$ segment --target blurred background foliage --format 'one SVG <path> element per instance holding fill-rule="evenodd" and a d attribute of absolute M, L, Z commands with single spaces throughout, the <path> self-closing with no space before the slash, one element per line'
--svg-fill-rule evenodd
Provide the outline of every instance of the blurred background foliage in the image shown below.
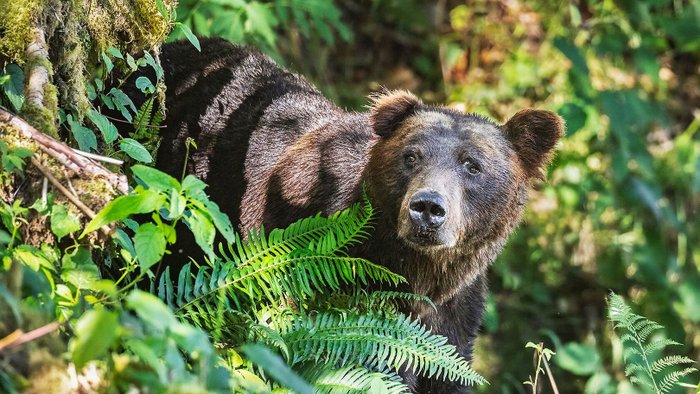
<path fill-rule="evenodd" d="M 362 109 L 367 94 L 382 87 L 411 89 L 428 102 L 443 103 L 465 111 L 482 113 L 503 122 L 522 107 L 553 109 L 566 119 L 568 131 L 545 183 L 535 185 L 525 222 L 513 237 L 492 270 L 490 298 L 474 365 L 492 384 L 479 389 L 486 392 L 525 393 L 522 382 L 532 371 L 532 354 L 523 347 L 529 341 L 541 341 L 557 352 L 552 370 L 562 393 L 636 393 L 624 376 L 621 345 L 605 315 L 605 297 L 610 289 L 626 297 L 645 315 L 666 327 L 665 336 L 686 344 L 683 351 L 696 361 L 700 355 L 700 217 L 700 141 L 697 131 L 700 126 L 700 0 L 605 0 L 553 1 L 483 0 L 426 2 L 415 0 L 284 0 L 262 1 L 224 0 L 182 0 L 178 7 L 178 17 L 199 36 L 219 35 L 239 43 L 255 44 L 289 67 L 313 80 L 324 92 L 344 107 Z"/>

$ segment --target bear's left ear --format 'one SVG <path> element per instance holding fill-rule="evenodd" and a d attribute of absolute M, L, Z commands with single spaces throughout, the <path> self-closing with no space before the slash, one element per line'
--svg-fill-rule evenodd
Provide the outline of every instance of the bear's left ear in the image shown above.
<path fill-rule="evenodd" d="M 370 120 L 375 133 L 382 137 L 387 137 L 391 135 L 405 119 L 414 114 L 418 106 L 422 103 L 420 99 L 408 91 L 396 90 L 392 91 L 387 91 L 370 97 L 371 101 L 370 110 Z"/>
<path fill-rule="evenodd" d="M 564 134 L 564 123 L 561 117 L 550 111 L 527 109 L 518 112 L 502 126 L 504 133 L 515 149 L 523 165 L 528 177 L 544 179 L 543 167 L 550 162 L 552 150 L 557 142 Z"/>

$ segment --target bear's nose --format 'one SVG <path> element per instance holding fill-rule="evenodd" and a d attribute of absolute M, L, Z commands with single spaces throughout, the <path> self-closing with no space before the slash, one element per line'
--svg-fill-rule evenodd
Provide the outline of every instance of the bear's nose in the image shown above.
<path fill-rule="evenodd" d="M 414 224 L 431 229 L 437 229 L 445 222 L 447 210 L 447 205 L 445 200 L 439 193 L 430 191 L 419 191 L 413 195 L 409 203 L 409 215 Z"/>

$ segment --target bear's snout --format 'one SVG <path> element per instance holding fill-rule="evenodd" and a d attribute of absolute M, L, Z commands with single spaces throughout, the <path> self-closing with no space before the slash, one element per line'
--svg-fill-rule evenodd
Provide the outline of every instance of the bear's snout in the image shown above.
<path fill-rule="evenodd" d="M 415 193 L 411 198 L 409 204 L 409 215 L 412 222 L 417 228 L 426 231 L 432 231 L 436 230 L 443 225 L 447 216 L 447 212 L 448 208 L 446 199 L 440 194 L 434 191 L 424 190 Z"/>

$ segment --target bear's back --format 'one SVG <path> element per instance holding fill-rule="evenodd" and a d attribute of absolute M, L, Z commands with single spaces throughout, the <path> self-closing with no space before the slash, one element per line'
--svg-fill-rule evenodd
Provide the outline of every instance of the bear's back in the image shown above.
<path fill-rule="evenodd" d="M 362 169 L 366 163 L 366 154 L 374 138 L 366 115 L 341 111 L 303 78 L 280 67 L 269 57 L 252 48 L 235 45 L 220 39 L 202 39 L 200 53 L 187 42 L 177 42 L 163 46 L 162 61 L 164 65 L 168 110 L 163 138 L 158 152 L 157 167 L 176 177 L 180 176 L 188 153 L 187 139 L 192 138 L 198 147 L 189 149 L 187 173 L 194 174 L 209 184 L 208 193 L 243 231 L 263 225 L 267 228 L 282 227 L 299 218 L 322 212 L 329 214 L 346 207 L 357 197 Z"/>

